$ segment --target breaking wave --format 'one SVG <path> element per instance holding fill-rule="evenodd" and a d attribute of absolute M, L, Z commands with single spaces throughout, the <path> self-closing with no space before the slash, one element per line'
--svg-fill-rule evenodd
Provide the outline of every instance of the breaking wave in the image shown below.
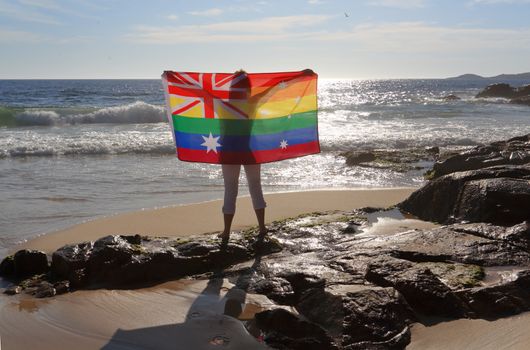
<path fill-rule="evenodd" d="M 164 107 L 138 101 L 131 104 L 103 108 L 99 109 L 83 108 L 12 108 L 0 107 L 0 126 L 9 127 L 34 126 L 53 126 L 83 124 L 112 123 L 113 124 L 134 124 L 155 123 L 164 122 L 166 119 Z"/>

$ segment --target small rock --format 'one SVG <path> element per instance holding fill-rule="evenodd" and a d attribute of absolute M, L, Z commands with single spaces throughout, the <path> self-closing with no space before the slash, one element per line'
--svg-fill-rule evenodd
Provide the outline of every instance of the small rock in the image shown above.
<path fill-rule="evenodd" d="M 375 155 L 371 152 L 367 152 L 365 151 L 363 152 L 351 151 L 345 154 L 346 158 L 346 163 L 348 166 L 352 166 L 360 164 L 374 161 L 376 159 Z"/>
<path fill-rule="evenodd" d="M 20 278 L 31 276 L 48 272 L 49 268 L 47 257 L 45 253 L 40 251 L 32 250 L 19 250 L 14 256 L 14 267 L 15 277 Z"/>
<path fill-rule="evenodd" d="M 21 286 L 15 285 L 7 288 L 4 292 L 5 294 L 10 295 L 14 295 L 19 294 L 22 290 Z"/>
<path fill-rule="evenodd" d="M 443 97 L 444 102 L 445 101 L 454 101 L 461 100 L 461 98 L 453 94 L 450 94 Z"/>
<path fill-rule="evenodd" d="M 6 277 L 10 277 L 14 275 L 15 272 L 14 259 L 13 255 L 5 257 L 0 264 L 0 276 Z"/>

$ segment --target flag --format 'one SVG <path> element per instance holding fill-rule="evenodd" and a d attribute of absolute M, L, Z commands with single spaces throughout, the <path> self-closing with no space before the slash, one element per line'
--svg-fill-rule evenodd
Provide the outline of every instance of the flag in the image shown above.
<path fill-rule="evenodd" d="M 202 73 L 165 71 L 162 76 L 169 121 L 176 145 L 178 158 L 183 161 L 225 164 L 255 164 L 271 162 L 313 154 L 320 152 L 317 123 L 317 75 L 309 70 L 297 72 L 271 73 Z"/>

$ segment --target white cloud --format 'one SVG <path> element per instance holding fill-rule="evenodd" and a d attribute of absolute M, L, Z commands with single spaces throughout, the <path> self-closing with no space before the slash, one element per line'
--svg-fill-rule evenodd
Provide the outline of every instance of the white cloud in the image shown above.
<path fill-rule="evenodd" d="M 317 5 L 326 3 L 324 2 L 326 1 L 318 0 L 308 0 L 308 4 L 313 5 Z"/>
<path fill-rule="evenodd" d="M 190 42 L 194 43 L 215 42 L 243 42 L 265 40 L 285 40 L 291 38 L 308 38 L 318 33 L 300 31 L 300 28 L 308 28 L 326 21 L 331 18 L 330 16 L 318 15 L 297 15 L 299 16 L 269 17 L 255 20 L 243 21 L 223 22 L 204 25 L 190 25 L 175 27 L 157 27 L 141 26 L 136 28 L 136 32 L 126 37 L 130 41 L 135 41 L 145 43 L 175 43 Z"/>
<path fill-rule="evenodd" d="M 61 4 L 54 0 L 18 0 L 20 4 L 25 5 L 26 8 L 31 7 L 46 10 L 52 12 L 56 12 L 78 17 L 94 19 L 96 17 L 88 15 L 86 12 L 80 12 L 70 9 L 62 4 Z"/>
<path fill-rule="evenodd" d="M 29 32 L 4 29 L 0 28 L 0 43 L 31 43 L 38 42 L 42 40 L 41 36 L 34 33 Z"/>
<path fill-rule="evenodd" d="M 191 11 L 187 13 L 193 15 L 198 16 L 205 16 L 209 17 L 213 16 L 217 16 L 221 15 L 224 11 L 222 9 L 216 8 L 212 8 L 208 9 L 200 11 Z"/>
<path fill-rule="evenodd" d="M 179 17 L 177 15 L 173 14 L 169 15 L 165 18 L 172 20 L 177 20 Z"/>
<path fill-rule="evenodd" d="M 458 55 L 467 52 L 477 53 L 478 51 L 491 52 L 499 52 L 499 50 L 522 49 L 530 48 L 530 28 L 518 29 L 499 29 L 438 26 L 421 22 L 398 22 L 396 23 L 371 23 L 355 26 L 351 31 L 322 34 L 318 39 L 329 41 L 333 40 L 350 42 L 352 47 L 361 51 L 374 52 L 411 54 L 418 53 L 438 53 L 443 55 L 452 53 Z"/>
<path fill-rule="evenodd" d="M 374 6 L 402 8 L 420 8 L 425 6 L 425 0 L 372 0 L 368 2 L 368 4 Z"/>
<path fill-rule="evenodd" d="M 2 0 L 0 0 L 0 17 L 6 17 L 21 21 L 38 23 L 47 24 L 59 25 L 61 23 L 52 17 L 35 12 L 11 3 L 8 3 Z"/>
<path fill-rule="evenodd" d="M 472 3 L 473 4 L 520 4 L 530 4 L 530 0 L 473 0 Z"/>

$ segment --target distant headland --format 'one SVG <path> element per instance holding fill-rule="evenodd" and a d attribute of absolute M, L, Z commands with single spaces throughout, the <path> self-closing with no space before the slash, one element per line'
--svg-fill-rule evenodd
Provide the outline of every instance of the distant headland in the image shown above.
<path fill-rule="evenodd" d="M 527 73 L 511 74 L 501 74 L 496 76 L 488 77 L 484 77 L 479 75 L 473 74 L 465 74 L 455 77 L 451 77 L 446 79 L 470 80 L 495 80 L 499 81 L 514 80 L 525 80 L 529 79 L 530 81 L 530 72 L 525 72 Z"/>

